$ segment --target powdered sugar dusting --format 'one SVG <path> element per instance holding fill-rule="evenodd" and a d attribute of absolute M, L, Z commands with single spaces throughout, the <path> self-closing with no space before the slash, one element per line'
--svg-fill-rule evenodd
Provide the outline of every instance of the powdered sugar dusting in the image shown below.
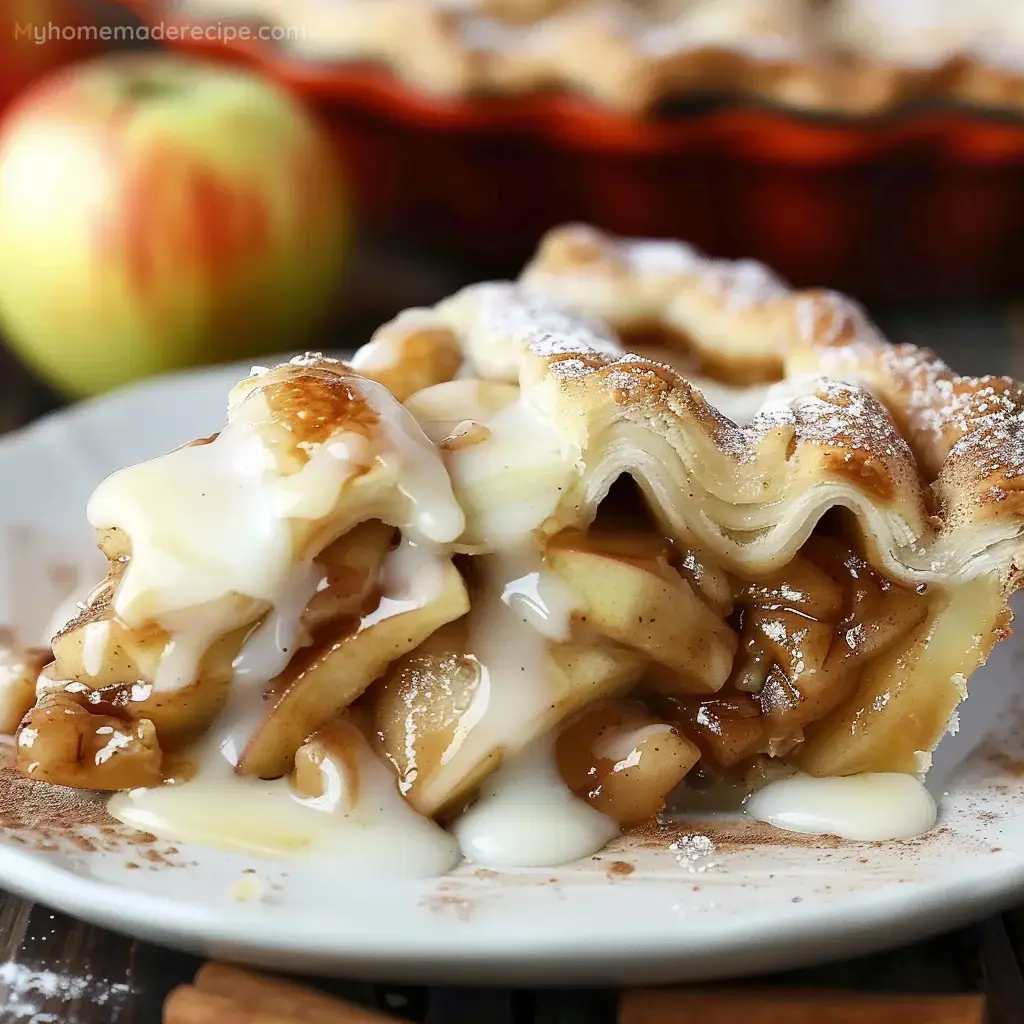
<path fill-rule="evenodd" d="M 820 377 L 814 383 L 813 390 L 763 407 L 746 430 L 753 439 L 780 425 L 793 424 L 799 440 L 836 449 L 865 453 L 887 460 L 898 459 L 912 462 L 913 456 L 905 439 L 899 434 L 885 408 L 862 386 Z"/>
<path fill-rule="evenodd" d="M 906 459 L 922 481 L 939 480 L 941 501 L 952 503 L 948 513 L 963 518 L 965 505 L 1005 505 L 1019 487 L 1011 481 L 1024 477 L 1024 389 L 1009 378 L 967 378 L 956 375 L 931 352 L 911 346 L 891 347 L 855 301 L 829 290 L 794 293 L 768 269 L 752 261 L 729 262 L 710 259 L 683 243 L 613 238 L 595 230 L 576 226 L 552 234 L 524 278 L 557 294 L 560 279 L 571 280 L 581 273 L 605 275 L 609 290 L 598 299 L 606 310 L 618 293 L 624 310 L 639 296 L 657 296 L 654 312 L 666 325 L 681 317 L 687 324 L 688 293 L 695 282 L 704 295 L 718 298 L 720 319 L 715 325 L 716 346 L 729 337 L 729 315 L 774 304 L 773 345 L 780 346 L 787 379 L 808 372 L 868 389 L 858 395 L 848 389 L 841 405 L 834 389 L 824 405 L 807 400 L 793 404 L 786 397 L 756 418 L 745 434 L 725 431 L 718 442 L 739 459 L 753 458 L 752 441 L 769 429 L 790 423 L 800 438 L 848 450 L 853 464 L 855 452 L 872 453 L 881 459 Z M 619 374 L 612 385 L 621 392 L 630 387 Z M 694 335 L 693 345 L 702 352 L 710 343 Z M 586 293 L 573 296 L 584 309 L 589 304 Z M 672 289 L 671 278 L 679 278 L 680 289 Z"/>
<path fill-rule="evenodd" d="M 746 260 L 737 262 L 719 261 L 706 261 L 703 274 L 707 289 L 716 295 L 728 306 L 738 309 L 761 305 L 786 296 L 789 290 L 786 284 L 764 265 L 755 261 Z"/>
<path fill-rule="evenodd" d="M 757 461 L 769 433 L 792 445 L 787 460 L 803 445 L 819 447 L 819 467 L 829 476 L 839 476 L 886 504 L 899 500 L 917 528 L 946 533 L 985 517 L 1024 517 L 1024 387 L 1008 378 L 960 378 L 932 353 L 909 345 L 891 347 L 857 304 L 836 292 L 794 292 L 760 263 L 716 261 L 679 242 L 615 238 L 591 227 L 576 225 L 552 231 L 520 282 L 476 285 L 439 305 L 435 313 L 461 344 L 468 364 L 459 373 L 524 383 L 520 373 L 531 356 L 541 364 L 535 369 L 566 386 L 586 380 L 588 391 L 603 391 L 621 406 L 679 419 L 688 431 L 702 431 L 721 453 L 741 464 Z M 694 350 L 743 369 L 745 353 L 756 359 L 778 355 L 784 378 L 767 390 L 768 401 L 743 428 L 724 416 L 676 371 L 645 357 L 628 354 L 597 309 L 623 330 L 679 332 L 681 323 Z M 743 332 L 742 346 L 730 350 L 733 331 Z M 763 337 L 757 335 L 758 315 L 762 315 Z"/>
<path fill-rule="evenodd" d="M 550 298 L 510 284 L 480 285 L 475 294 L 478 315 L 475 328 L 484 343 L 506 345 L 520 351 L 527 350 L 543 358 L 582 353 L 598 353 L 612 357 L 622 354 L 622 348 L 612 332 L 599 320 L 569 311 L 565 306 Z"/>
<path fill-rule="evenodd" d="M 902 405 L 906 412 L 907 430 L 926 465 L 949 490 L 974 492 L 975 504 L 1005 500 L 1008 491 L 1020 489 L 1016 481 L 1024 475 L 1024 389 L 1019 382 L 1003 377 L 970 378 L 955 374 L 933 353 L 909 345 L 880 349 L 878 355 L 881 373 L 889 383 L 890 401 Z"/>
<path fill-rule="evenodd" d="M 691 274 L 699 271 L 704 263 L 704 257 L 693 247 L 685 243 L 662 240 L 629 239 L 622 243 L 622 251 L 631 272 L 642 275 L 668 275 Z"/>
<path fill-rule="evenodd" d="M 785 282 L 764 265 L 754 260 L 727 261 L 709 258 L 694 247 L 684 243 L 658 240 L 629 239 L 620 243 L 619 251 L 630 273 L 640 276 L 682 276 L 699 279 L 708 292 L 718 297 L 724 304 L 737 309 L 752 307 L 786 296 L 789 290 Z"/>
<path fill-rule="evenodd" d="M 97 1006 L 107 1007 L 112 1020 L 134 990 L 125 983 L 115 983 L 88 974 L 76 975 L 47 970 L 34 971 L 24 964 L 9 962 L 0 966 L 0 989 L 4 996 L 5 1020 L 24 1021 L 34 1024 L 56 1024 L 67 1019 L 65 1014 L 69 1005 L 82 1001 Z"/>

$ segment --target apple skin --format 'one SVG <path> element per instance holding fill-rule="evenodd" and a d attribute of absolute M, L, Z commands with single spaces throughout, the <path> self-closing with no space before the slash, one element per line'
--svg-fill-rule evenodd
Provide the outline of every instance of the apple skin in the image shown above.
<path fill-rule="evenodd" d="M 329 303 L 339 279 L 345 236 L 342 191 L 330 143 L 289 94 L 250 74 L 173 56 L 109 56 L 65 70 L 34 87 L 16 104 L 0 133 L 0 327 L 13 347 L 39 374 L 70 396 L 89 395 L 139 377 L 186 366 L 302 347 Z"/>
<path fill-rule="evenodd" d="M 98 41 L 82 36 L 68 39 L 47 36 L 42 44 L 16 30 L 17 26 L 33 26 L 40 32 L 47 31 L 50 24 L 62 28 L 88 24 L 94 11 L 86 0 L 4 0 L 3 12 L 0 16 L 0 111 L 24 89 L 45 74 L 72 62 L 96 54 L 100 48 Z"/>

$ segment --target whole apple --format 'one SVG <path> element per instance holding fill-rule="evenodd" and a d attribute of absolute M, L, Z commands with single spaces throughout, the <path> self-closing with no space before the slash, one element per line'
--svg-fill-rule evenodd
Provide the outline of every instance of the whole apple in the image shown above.
<path fill-rule="evenodd" d="M 280 89 L 250 74 L 171 56 L 128 55 L 102 58 L 61 72 L 29 91 L 0 130 L 0 329 L 23 358 L 55 386 L 72 395 L 92 394 L 131 379 L 179 367 L 302 346 L 330 300 L 338 279 L 344 239 L 342 194 L 331 145 L 297 103 Z"/>

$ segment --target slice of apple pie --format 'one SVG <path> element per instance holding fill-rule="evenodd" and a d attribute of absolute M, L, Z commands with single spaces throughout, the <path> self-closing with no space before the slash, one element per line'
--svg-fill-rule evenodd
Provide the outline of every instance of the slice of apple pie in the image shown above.
<path fill-rule="evenodd" d="M 58 636 L 18 735 L 18 767 L 32 779 L 118 792 L 110 807 L 123 820 L 158 833 L 274 853 L 320 849 L 336 859 L 421 873 L 443 871 L 460 857 L 497 865 L 550 865 L 593 852 L 618 832 L 674 808 L 752 799 L 751 812 L 785 820 L 786 804 L 831 805 L 821 830 L 877 840 L 919 833 L 932 825 L 935 809 L 919 781 L 974 672 L 1008 628 L 1021 551 L 1022 386 L 1006 378 L 959 378 L 927 351 L 887 345 L 852 302 L 828 292 L 794 293 L 758 264 L 715 262 L 678 243 L 616 240 L 582 226 L 552 232 L 519 282 L 475 285 L 430 309 L 408 311 L 380 330 L 349 364 L 311 355 L 251 376 L 233 391 L 223 432 L 108 478 L 88 506 L 111 571 Z"/>

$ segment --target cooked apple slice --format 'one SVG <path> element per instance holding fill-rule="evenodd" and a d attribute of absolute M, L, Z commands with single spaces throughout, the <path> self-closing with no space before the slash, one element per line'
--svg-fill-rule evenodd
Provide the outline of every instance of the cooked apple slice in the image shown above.
<path fill-rule="evenodd" d="M 407 656 L 395 662 L 369 695 L 373 714 L 373 723 L 385 753 L 397 772 L 400 791 L 416 809 L 425 812 L 420 795 L 425 786 L 436 774 L 446 752 L 453 747 L 458 724 L 472 703 L 481 678 L 481 666 L 475 657 L 466 653 L 468 637 L 468 619 L 464 617 L 439 629 Z M 490 755 L 479 762 L 459 782 L 459 791 L 472 792 L 498 766 L 501 751 L 492 751 Z"/>
<path fill-rule="evenodd" d="M 920 772 L 929 753 L 944 732 L 955 709 L 966 696 L 966 680 L 986 660 L 1001 631 L 992 627 L 1006 601 L 997 576 L 987 576 L 955 587 L 928 600 L 926 618 L 900 637 L 901 642 L 867 665 L 852 693 L 839 707 L 807 728 L 807 741 L 796 751 L 795 761 L 803 771 L 820 776 L 839 776 L 865 772 Z M 973 634 L 977 641 L 966 649 L 958 638 Z"/>
<path fill-rule="evenodd" d="M 57 683 L 77 682 L 96 693 L 88 699 L 97 712 L 108 710 L 124 719 L 151 721 L 160 734 L 162 744 L 169 749 L 184 743 L 205 729 L 225 704 L 233 672 L 232 664 L 251 627 L 238 627 L 213 640 L 201 657 L 193 679 L 180 686 L 162 688 L 154 684 L 159 677 L 159 665 L 172 635 L 154 623 L 138 629 L 130 629 L 114 616 L 108 595 L 90 605 L 52 641 L 55 663 L 47 669 L 47 676 Z M 212 621 L 230 622 L 258 616 L 259 606 L 249 598 L 229 597 L 218 603 L 219 607 L 193 610 L 197 618 L 207 613 Z"/>
<path fill-rule="evenodd" d="M 657 720 L 639 702 L 620 700 L 599 703 L 580 713 L 559 735 L 556 751 L 559 770 L 567 786 L 581 798 L 623 826 L 635 825 L 652 819 L 663 810 L 667 798 L 701 757 L 700 750 L 668 723 Z"/>
<path fill-rule="evenodd" d="M 707 693 L 720 689 L 729 677 L 737 645 L 736 635 L 693 591 L 688 583 L 661 557 L 636 557 L 590 548 L 587 538 L 578 535 L 556 538 L 544 555 L 548 566 L 568 584 L 583 604 L 578 616 L 581 623 L 622 644 L 641 652 L 677 675 L 679 692 Z"/>
<path fill-rule="evenodd" d="M 362 620 L 354 630 L 341 637 L 314 646 L 299 654 L 275 682 L 276 700 L 246 748 L 238 768 L 239 773 L 271 779 L 291 772 L 296 750 L 358 697 L 393 661 L 412 650 L 442 626 L 464 615 L 469 610 L 469 599 L 463 580 L 451 562 L 444 567 L 442 588 L 438 598 L 426 605 L 379 617 L 385 606 Z"/>
<path fill-rule="evenodd" d="M 51 652 L 45 649 L 20 647 L 10 631 L 0 630 L 0 735 L 13 735 L 25 715 L 35 702 L 37 680 L 44 667 L 51 659 Z"/>
<path fill-rule="evenodd" d="M 26 717 L 18 734 L 17 768 L 25 777 L 68 787 L 110 791 L 160 785 L 162 754 L 153 724 L 145 720 L 128 723 L 116 718 L 91 713 L 85 705 L 85 693 L 58 692 L 45 695 Z"/>
<path fill-rule="evenodd" d="M 327 547 L 316 559 L 316 564 L 324 570 L 325 585 L 316 593 L 307 606 L 302 619 L 303 626 L 312 634 L 329 622 L 345 617 L 359 614 L 379 583 L 381 567 L 396 534 L 395 529 L 377 520 L 371 520 L 360 524 Z"/>
<path fill-rule="evenodd" d="M 242 627 L 215 641 L 203 657 L 195 681 L 179 689 L 161 690 L 148 681 L 119 683 L 92 690 L 86 697 L 90 713 L 111 715 L 117 718 L 133 722 L 149 721 L 156 729 L 162 747 L 166 752 L 179 749 L 205 731 L 226 704 L 233 675 L 232 664 L 248 632 L 248 627 Z"/>
<path fill-rule="evenodd" d="M 462 762 L 458 757 L 457 729 L 475 697 L 483 673 L 479 662 L 467 651 L 468 631 L 465 620 L 440 630 L 409 655 L 395 663 L 371 694 L 375 726 L 386 754 L 398 773 L 400 787 L 410 804 L 423 815 L 434 816 L 455 810 L 471 798 L 484 780 L 500 766 L 505 746 L 497 745 L 473 761 Z M 593 701 L 624 693 L 637 682 L 647 663 L 646 658 L 621 648 L 561 643 L 550 647 L 549 699 L 537 710 L 537 715 L 508 737 L 508 745 L 518 748 L 527 745 Z"/>
<path fill-rule="evenodd" d="M 780 730 L 772 720 L 762 715 L 756 699 L 753 695 L 744 693 L 728 693 L 701 700 L 665 696 L 652 698 L 653 709 L 675 725 L 700 748 L 704 755 L 721 767 L 729 767 L 754 754 L 771 750 L 780 742 Z"/>
<path fill-rule="evenodd" d="M 171 636 L 155 623 L 141 629 L 130 629 L 114 617 L 109 598 L 105 597 L 87 608 L 52 639 L 52 649 L 61 674 L 66 679 L 81 682 L 93 688 L 154 678 L 163 653 Z"/>
<path fill-rule="evenodd" d="M 332 788 L 341 792 L 334 794 L 344 799 L 344 812 L 352 811 L 360 799 L 360 764 L 364 751 L 368 750 L 366 735 L 350 710 L 327 725 L 296 751 L 291 784 L 295 792 L 305 798 L 319 799 L 325 796 L 331 774 L 337 775 Z"/>
<path fill-rule="evenodd" d="M 152 721 L 165 749 L 177 748 L 203 731 L 225 704 L 233 673 L 232 664 L 252 626 L 242 626 L 213 641 L 200 662 L 195 679 L 184 686 L 164 690 L 154 685 L 160 663 L 172 635 L 155 623 L 131 630 L 115 617 L 111 606 L 113 586 L 99 587 L 88 607 L 53 640 L 56 664 L 46 671 L 58 690 L 68 681 L 80 682 L 95 692 L 87 697 L 92 714 L 112 714 L 123 719 Z M 328 584 L 313 597 L 303 617 L 303 626 L 311 633 L 336 620 L 358 614 L 377 585 L 380 568 L 395 531 L 378 521 L 367 521 L 332 543 L 317 559 Z M 246 598 L 232 597 L 207 610 L 212 618 L 227 621 L 258 617 L 259 605 Z M 109 544 L 117 541 L 120 531 L 107 531 Z"/>
<path fill-rule="evenodd" d="M 480 666 L 476 658 L 467 654 L 468 619 L 464 617 L 438 629 L 413 651 L 393 664 L 368 695 L 373 715 L 373 725 L 389 758 L 398 770 L 400 791 L 407 793 L 420 774 L 420 767 L 437 764 L 451 744 L 459 721 L 471 704 L 479 684 Z"/>

